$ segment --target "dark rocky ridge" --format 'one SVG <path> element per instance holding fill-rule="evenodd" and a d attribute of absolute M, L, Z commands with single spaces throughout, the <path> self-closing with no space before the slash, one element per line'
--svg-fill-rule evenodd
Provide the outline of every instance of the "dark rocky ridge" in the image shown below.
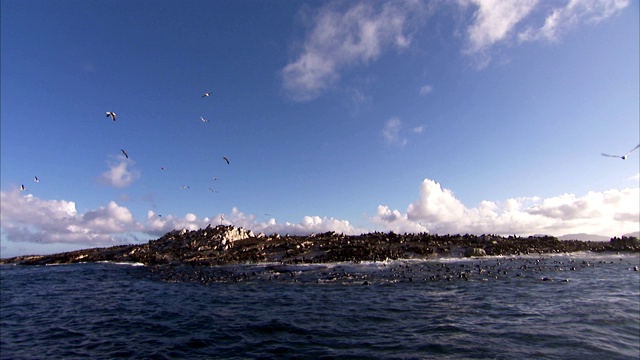
<path fill-rule="evenodd" d="M 330 232 L 305 236 L 255 235 L 249 230 L 221 225 L 193 231 L 175 230 L 145 244 L 86 249 L 50 255 L 22 256 L 0 260 L 0 264 L 40 265 L 106 261 L 142 263 L 146 265 L 218 265 L 248 263 L 278 262 L 284 264 L 374 261 L 405 259 L 420 259 L 455 256 L 514 255 L 564 253 L 580 251 L 625 251 L 640 252 L 640 240 L 633 237 L 614 238 L 607 242 L 573 241 L 562 241 L 550 236 L 514 237 L 504 237 L 493 235 L 461 235 L 403 234 L 377 232 L 353 236 Z"/>

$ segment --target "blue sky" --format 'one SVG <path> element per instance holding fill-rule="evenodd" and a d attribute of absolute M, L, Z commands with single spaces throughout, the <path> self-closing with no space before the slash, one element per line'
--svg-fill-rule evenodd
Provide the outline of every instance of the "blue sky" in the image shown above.
<path fill-rule="evenodd" d="M 355 234 L 372 231 L 452 233 L 543 234 L 559 235 L 577 233 L 617 236 L 639 230 L 639 151 L 632 152 L 627 160 L 601 156 L 601 152 L 622 155 L 640 143 L 639 38 L 638 1 L 595 0 L 498 2 L 475 0 L 445 1 L 119 1 L 33 1 L 1 0 L 1 248 L 3 257 L 147 241 L 176 228 L 194 229 L 221 223 L 247 227 L 255 232 L 300 234 L 334 231 Z M 106 111 L 117 112 L 116 122 L 106 117 Z"/>

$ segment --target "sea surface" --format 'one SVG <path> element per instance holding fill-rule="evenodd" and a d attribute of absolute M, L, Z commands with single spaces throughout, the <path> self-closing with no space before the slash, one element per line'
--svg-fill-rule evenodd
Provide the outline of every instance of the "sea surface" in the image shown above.
<path fill-rule="evenodd" d="M 211 359 L 599 359 L 640 359 L 640 270 L 639 254 L 606 254 L 578 253 L 549 256 L 511 257 L 493 257 L 478 259 L 402 260 L 382 262 L 299 265 L 239 265 L 214 268 L 192 282 L 132 264 L 94 263 L 51 266 L 0 266 L 0 359 Z"/>

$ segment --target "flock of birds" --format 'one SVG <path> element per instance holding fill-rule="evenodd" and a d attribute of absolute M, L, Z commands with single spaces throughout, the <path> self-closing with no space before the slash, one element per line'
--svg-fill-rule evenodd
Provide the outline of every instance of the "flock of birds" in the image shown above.
<path fill-rule="evenodd" d="M 601 153 L 602 156 L 609 157 L 619 158 L 623 160 L 628 159 L 629 155 L 636 150 L 640 148 L 640 144 L 635 147 L 626 153 L 622 155 L 616 155 Z M 115 122 L 117 118 L 116 112 L 112 111 L 107 111 L 105 116 Z M 129 159 L 129 155 L 124 149 L 120 149 L 121 153 L 125 156 L 126 159 Z M 202 96 L 202 98 L 206 98 L 211 96 L 212 92 L 205 92 Z M 221 158 L 229 165 L 230 163 L 229 159 L 225 155 Z M 23 191 L 28 191 L 28 190 L 23 183 L 20 188 L 22 192 Z M 209 121 L 201 116 L 200 118 L 201 122 L 206 123 Z M 190 187 L 185 185 L 186 186 L 180 186 L 181 189 L 190 189 Z M 38 183 L 40 181 L 37 176 L 34 178 L 34 182 Z M 216 193 L 219 191 L 209 188 L 210 192 Z M 213 180 L 219 180 L 216 176 Z M 161 171 L 165 169 L 164 167 L 161 167 Z"/>
<path fill-rule="evenodd" d="M 117 118 L 117 113 L 113 111 L 106 111 L 106 117 L 110 119 L 115 122 Z M 129 155 L 124 149 L 120 149 L 121 153 L 125 156 L 126 159 L 129 159 Z M 205 92 L 202 96 L 202 98 L 206 98 L 211 96 L 212 92 Z M 20 189 L 22 191 L 28 191 L 27 187 L 23 184 L 21 184 Z M 222 158 L 229 166 L 230 162 L 229 160 L 225 155 Z M 201 116 L 200 118 L 201 122 L 206 123 L 209 121 Z M 179 187 L 182 189 L 190 189 L 190 186 L 185 185 Z M 34 182 L 38 183 L 40 181 L 37 176 L 34 178 Z M 210 192 L 216 193 L 219 191 L 209 188 Z M 214 176 L 213 180 L 218 180 L 220 179 Z M 161 170 L 165 170 L 165 168 L 161 166 Z"/>
<path fill-rule="evenodd" d="M 107 111 L 105 116 L 110 118 L 114 121 L 116 121 L 117 114 L 115 112 L 111 111 Z M 124 149 L 120 149 L 122 154 L 124 155 L 127 160 L 130 157 Z M 211 96 L 211 92 L 205 92 L 202 96 L 202 98 L 210 97 Z M 230 162 L 229 159 L 225 156 L 221 157 L 229 166 Z M 201 116 L 200 118 L 201 122 L 206 123 L 209 121 L 205 118 Z M 182 189 L 190 189 L 190 186 L 186 185 L 184 185 L 179 187 Z M 212 192 L 217 193 L 218 191 L 210 188 L 208 189 Z M 161 170 L 165 170 L 165 168 L 161 166 Z M 218 180 L 217 176 L 214 180 Z"/>

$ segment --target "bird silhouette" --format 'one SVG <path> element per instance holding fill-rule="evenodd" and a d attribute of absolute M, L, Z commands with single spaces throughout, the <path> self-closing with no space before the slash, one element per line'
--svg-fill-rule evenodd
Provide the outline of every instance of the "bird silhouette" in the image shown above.
<path fill-rule="evenodd" d="M 640 148 L 640 144 L 638 145 L 623 155 L 614 155 L 602 153 L 600 154 L 603 156 L 611 157 L 620 158 L 623 160 L 625 160 L 627 159 L 629 154 L 639 148 Z"/>
<path fill-rule="evenodd" d="M 126 150 L 121 149 L 121 151 L 125 156 L 128 160 L 129 157 L 128 154 L 124 151 Z"/>
<path fill-rule="evenodd" d="M 106 117 L 111 117 L 113 121 L 116 121 L 116 116 L 117 116 L 115 112 L 106 112 Z"/>
<path fill-rule="evenodd" d="M 227 157 L 223 156 L 223 158 L 226 162 L 227 164 L 231 164 L 230 163 Z"/>

